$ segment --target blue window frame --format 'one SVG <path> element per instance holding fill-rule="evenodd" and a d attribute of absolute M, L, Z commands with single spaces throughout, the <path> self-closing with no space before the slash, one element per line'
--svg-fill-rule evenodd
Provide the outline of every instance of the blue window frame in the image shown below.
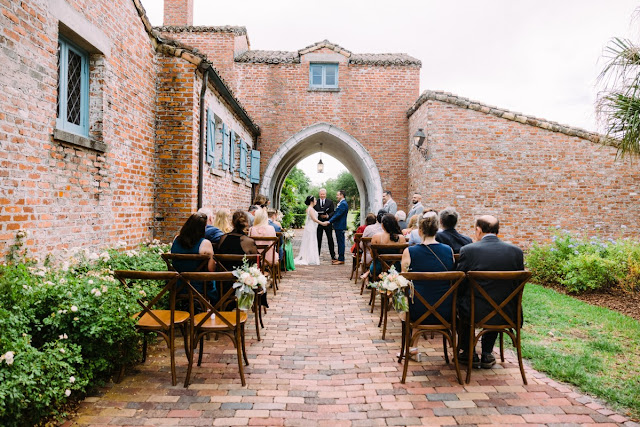
<path fill-rule="evenodd" d="M 229 153 L 230 161 L 230 170 L 232 174 L 235 170 L 235 168 L 236 140 L 236 135 L 234 131 L 230 129 L 230 155 Z"/>
<path fill-rule="evenodd" d="M 309 83 L 311 88 L 338 88 L 338 64 L 310 63 Z"/>
<path fill-rule="evenodd" d="M 222 144 L 222 149 L 221 164 L 223 170 L 229 170 L 229 143 L 230 137 L 229 132 L 227 126 L 223 122 L 222 131 L 222 135 L 223 139 Z"/>
<path fill-rule="evenodd" d="M 240 143 L 240 163 L 239 174 L 242 179 L 246 179 L 247 177 L 247 163 L 248 147 L 247 143 L 243 140 L 241 138 Z"/>
<path fill-rule="evenodd" d="M 214 168 L 215 144 L 215 117 L 211 110 L 207 108 L 207 117 L 206 140 L 206 163 L 210 164 L 211 168 Z"/>
<path fill-rule="evenodd" d="M 57 111 L 56 128 L 84 136 L 88 136 L 89 106 L 89 57 L 87 53 L 63 37 L 60 37 L 58 47 L 58 80 Z"/>

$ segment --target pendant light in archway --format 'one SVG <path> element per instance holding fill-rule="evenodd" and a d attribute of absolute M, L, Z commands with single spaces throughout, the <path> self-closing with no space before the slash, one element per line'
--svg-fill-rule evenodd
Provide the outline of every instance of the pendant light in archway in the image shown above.
<path fill-rule="evenodd" d="M 322 161 L 322 142 L 321 144 L 320 155 L 320 159 L 317 165 L 317 173 L 323 173 L 324 171 L 324 165 Z"/>

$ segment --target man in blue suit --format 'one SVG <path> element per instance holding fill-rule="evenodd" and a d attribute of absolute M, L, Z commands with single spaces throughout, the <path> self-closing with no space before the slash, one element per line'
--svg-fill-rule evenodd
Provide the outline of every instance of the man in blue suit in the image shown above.
<path fill-rule="evenodd" d="M 336 199 L 338 200 L 338 204 L 331 219 L 322 223 L 324 226 L 332 224 L 335 231 L 336 238 L 338 249 L 338 259 L 331 261 L 333 265 L 345 264 L 345 232 L 347 229 L 347 224 L 348 204 L 345 198 L 345 190 L 338 190 L 336 194 Z"/>

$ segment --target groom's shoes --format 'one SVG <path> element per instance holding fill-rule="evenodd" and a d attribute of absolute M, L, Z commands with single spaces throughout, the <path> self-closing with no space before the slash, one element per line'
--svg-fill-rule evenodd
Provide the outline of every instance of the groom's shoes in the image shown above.
<path fill-rule="evenodd" d="M 346 263 L 344 261 L 334 260 L 332 261 L 332 265 L 341 265 Z"/>

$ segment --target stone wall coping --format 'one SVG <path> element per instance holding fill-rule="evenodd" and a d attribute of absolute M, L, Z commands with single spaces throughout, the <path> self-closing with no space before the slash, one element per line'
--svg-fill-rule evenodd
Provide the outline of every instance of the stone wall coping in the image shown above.
<path fill-rule="evenodd" d="M 79 135 L 55 128 L 53 132 L 53 136 L 54 140 L 55 140 L 96 151 L 100 153 L 103 153 L 107 151 L 107 144 Z"/>
<path fill-rule="evenodd" d="M 225 26 L 157 26 L 152 28 L 160 32 L 177 33 L 181 33 L 185 32 L 189 33 L 210 32 L 215 32 L 232 33 L 239 36 L 243 35 L 247 35 L 247 31 L 246 27 L 242 26 L 230 26 Z"/>
<path fill-rule="evenodd" d="M 448 92 L 427 90 L 422 93 L 406 114 L 409 119 L 426 101 L 437 101 L 452 104 L 459 107 L 468 109 L 491 115 L 508 120 L 514 121 L 548 130 L 591 141 L 595 143 L 602 143 L 608 145 L 616 145 L 613 141 L 609 139 L 605 136 L 597 133 L 547 120 L 497 107 L 489 105 L 453 94 Z"/>

